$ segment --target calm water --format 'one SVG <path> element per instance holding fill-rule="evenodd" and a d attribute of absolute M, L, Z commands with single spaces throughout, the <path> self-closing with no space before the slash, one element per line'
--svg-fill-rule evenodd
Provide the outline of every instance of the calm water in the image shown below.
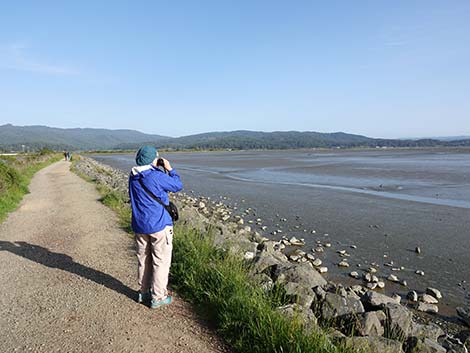
<path fill-rule="evenodd" d="M 446 295 L 443 303 L 453 306 L 464 302 L 468 292 L 466 287 L 470 278 L 470 151 L 420 150 L 376 150 L 370 151 L 333 151 L 323 152 L 301 151 L 172 153 L 165 155 L 182 176 L 186 191 L 219 199 L 241 211 L 251 206 L 255 211 L 251 219 L 262 218 L 268 229 L 265 233 L 281 230 L 273 239 L 285 235 L 305 238 L 309 249 L 318 241 L 329 241 L 335 245 L 321 257 L 330 268 L 332 277 L 342 277 L 345 281 L 348 272 L 360 265 L 365 268 L 371 262 L 383 263 L 393 261 L 398 266 L 406 266 L 404 271 L 394 272 L 399 278 L 406 279 L 412 288 L 423 289 L 429 285 L 440 288 Z M 94 155 L 95 159 L 127 172 L 134 164 L 133 155 Z M 351 254 L 351 268 L 343 271 L 335 266 L 339 259 L 334 251 L 345 247 Z M 406 294 L 407 288 L 387 284 L 388 290 Z M 423 251 L 419 256 L 411 250 L 420 245 Z M 381 266 L 381 273 L 385 276 L 391 272 L 389 268 Z M 425 276 L 421 277 L 413 273 L 417 269 L 424 270 Z M 350 249 L 349 245 L 357 245 L 357 250 Z M 281 222 L 280 218 L 287 218 L 287 222 Z"/>

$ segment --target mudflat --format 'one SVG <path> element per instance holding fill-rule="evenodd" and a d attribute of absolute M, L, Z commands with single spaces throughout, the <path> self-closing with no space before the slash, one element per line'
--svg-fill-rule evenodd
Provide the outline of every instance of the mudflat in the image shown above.
<path fill-rule="evenodd" d="M 101 204 L 94 186 L 84 181 L 69 171 L 70 163 L 62 161 L 54 164 L 38 172 L 33 179 L 30 186 L 31 193 L 25 196 L 19 209 L 10 215 L 0 228 L 0 351 L 5 352 L 172 352 L 225 352 L 226 348 L 205 323 L 195 316 L 191 307 L 177 296 L 171 305 L 154 311 L 135 302 L 136 270 L 132 238 L 121 229 L 113 212 Z"/>
<path fill-rule="evenodd" d="M 334 245 L 323 254 L 319 254 L 330 269 L 328 277 L 346 281 L 356 281 L 348 278 L 348 273 L 356 268 L 367 268 L 372 263 L 379 264 L 382 274 L 392 273 L 408 283 L 407 287 L 390 283 L 385 290 L 405 295 L 409 289 L 423 290 L 430 286 L 438 288 L 444 293 L 442 314 L 455 314 L 454 306 L 468 303 L 470 275 L 470 151 L 442 149 L 409 150 L 327 151 L 265 151 L 170 153 L 165 155 L 182 176 L 186 192 L 207 196 L 230 205 L 235 213 L 243 214 L 246 222 L 269 238 L 278 239 L 282 236 L 304 238 L 306 242 L 305 250 L 309 251 L 319 242 L 329 242 Z M 101 162 L 126 171 L 133 165 L 133 155 L 111 155 L 92 156 Z M 340 260 L 336 250 L 348 249 L 350 266 L 347 270 L 336 265 Z M 424 276 L 416 274 L 416 270 L 424 271 Z M 421 254 L 415 252 L 415 247 L 420 247 Z M 402 269 L 393 272 L 392 267 Z"/>

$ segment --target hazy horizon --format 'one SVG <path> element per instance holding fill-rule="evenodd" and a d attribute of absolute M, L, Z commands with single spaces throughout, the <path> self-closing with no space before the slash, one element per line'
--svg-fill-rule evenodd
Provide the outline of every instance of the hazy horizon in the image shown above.
<path fill-rule="evenodd" d="M 0 124 L 41 125 L 69 128 L 76 127 L 130 129 L 174 137 L 214 131 L 294 131 L 343 132 L 381 138 L 401 138 L 470 135 L 470 47 L 465 44 L 470 36 L 470 1 L 460 0 L 451 2 L 402 0 L 391 3 L 333 1 L 326 3 L 303 1 L 289 3 L 260 0 L 230 3 L 204 0 L 200 2 L 184 1 L 176 3 L 91 1 L 59 3 L 30 2 L 25 5 L 7 1 L 0 6 Z"/>

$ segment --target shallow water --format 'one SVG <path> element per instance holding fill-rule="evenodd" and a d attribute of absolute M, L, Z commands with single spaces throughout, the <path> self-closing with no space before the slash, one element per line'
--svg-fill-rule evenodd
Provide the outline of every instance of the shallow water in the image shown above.
<path fill-rule="evenodd" d="M 251 206 L 255 211 L 246 220 L 260 218 L 268 228 L 266 234 L 278 229 L 283 232 L 271 237 L 278 238 L 282 235 L 304 237 L 307 243 L 306 251 L 311 249 L 318 240 L 331 242 L 333 247 L 320 256 L 330 269 L 330 276 L 344 277 L 359 264 L 365 269 L 373 261 L 381 265 L 380 274 L 387 276 L 391 268 L 381 266 L 392 259 L 396 266 L 405 266 L 405 271 L 393 272 L 401 279 L 406 279 L 411 288 L 422 289 L 430 285 L 441 289 L 445 295 L 443 303 L 452 306 L 463 303 L 468 292 L 467 286 L 470 281 L 470 150 L 395 150 L 339 151 L 270 151 L 171 153 L 165 155 L 182 176 L 186 191 L 219 199 L 241 211 Z M 133 165 L 133 155 L 93 155 L 98 160 L 127 172 Z M 335 251 L 340 248 L 349 250 L 350 269 L 339 269 L 335 264 L 340 260 Z M 388 283 L 387 290 L 406 294 L 408 289 Z M 423 251 L 419 256 L 412 250 L 419 245 Z M 413 272 L 417 269 L 423 270 L 426 276 L 418 276 Z M 351 249 L 349 245 L 356 245 L 358 249 Z M 286 223 L 279 220 L 286 217 Z"/>

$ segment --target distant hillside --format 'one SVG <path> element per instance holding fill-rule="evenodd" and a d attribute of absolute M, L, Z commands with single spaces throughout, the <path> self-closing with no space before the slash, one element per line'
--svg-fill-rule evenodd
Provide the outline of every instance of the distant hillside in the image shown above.
<path fill-rule="evenodd" d="M 0 148 L 4 150 L 9 150 L 22 151 L 22 144 L 31 149 L 39 149 L 44 147 L 48 147 L 57 150 L 68 149 L 72 150 L 113 149 L 119 144 L 132 142 L 141 143 L 148 141 L 156 141 L 168 138 L 163 136 L 146 134 L 133 130 L 119 130 L 80 128 L 66 129 L 54 128 L 43 126 L 15 126 L 8 124 L 0 126 Z"/>
<path fill-rule="evenodd" d="M 461 147 L 470 146 L 470 140 L 452 141 L 441 141 L 429 139 L 413 140 L 377 139 L 359 135 L 349 134 L 341 132 L 329 133 L 288 131 L 290 132 L 265 132 L 243 131 L 233 131 L 231 132 L 216 132 L 200 134 L 158 141 L 154 144 L 161 148 L 180 150 L 183 149 L 197 149 L 201 150 L 214 149 L 284 149 L 307 148 L 344 148 L 365 147 L 369 148 L 382 147 L 423 147 L 452 146 Z M 117 147 L 124 149 L 135 149 L 139 147 L 137 144 L 124 144 Z"/>
<path fill-rule="evenodd" d="M 265 132 L 249 131 L 213 132 L 174 138 L 157 135 L 151 135 L 132 130 L 82 129 L 61 129 L 42 126 L 29 126 L 21 127 L 3 124 L 0 128 L 0 150 L 7 151 L 22 151 L 22 145 L 26 145 L 30 149 L 38 149 L 47 147 L 58 150 L 66 149 L 71 150 L 109 150 L 136 149 L 144 144 L 151 144 L 157 147 L 176 150 L 191 149 L 201 150 L 216 149 L 284 149 L 307 148 L 342 148 L 365 147 L 433 147 L 437 146 L 470 147 L 470 139 L 446 141 L 431 139 L 411 140 L 378 139 L 340 132 L 330 133 L 288 131 L 284 132 Z"/>

